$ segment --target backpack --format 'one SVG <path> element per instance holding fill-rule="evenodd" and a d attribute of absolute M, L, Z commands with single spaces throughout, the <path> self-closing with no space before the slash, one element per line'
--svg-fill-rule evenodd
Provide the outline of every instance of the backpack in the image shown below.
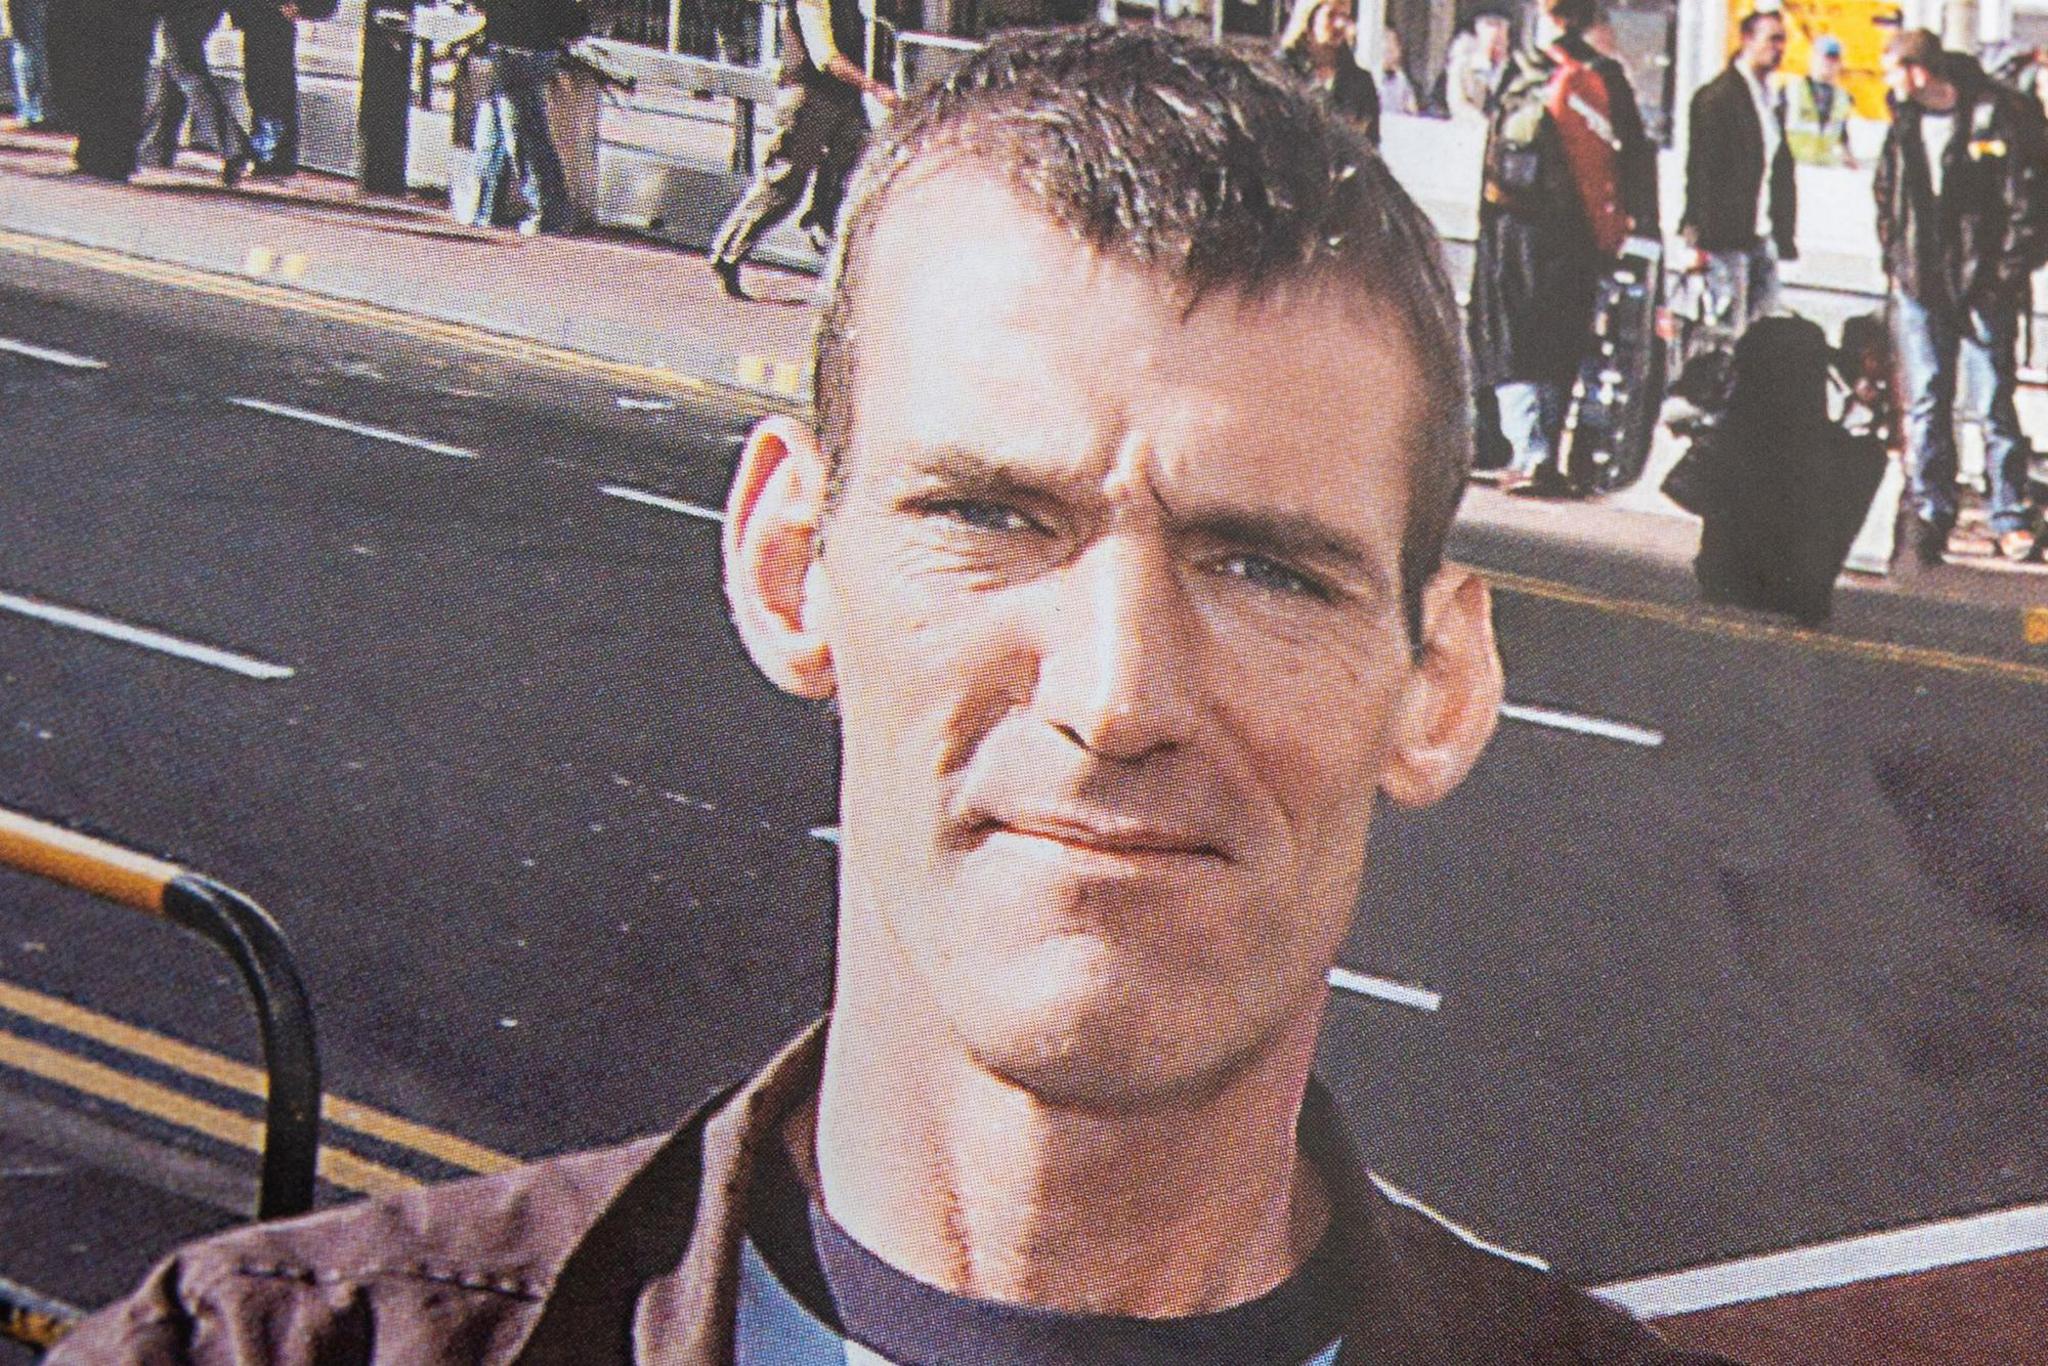
<path fill-rule="evenodd" d="M 1545 157 L 1561 154 L 1598 248 L 1604 256 L 1615 256 L 1628 236 L 1629 222 L 1618 203 L 1620 143 L 1612 127 L 1608 85 L 1595 68 L 1555 46 L 1545 52 L 1552 64 L 1548 69 L 1531 62 L 1518 62 L 1500 93 L 1494 126 L 1486 150 L 1482 184 L 1483 198 L 1520 217 L 1539 217 L 1544 211 Z M 1542 136 L 1546 121 L 1555 132 L 1555 152 Z"/>

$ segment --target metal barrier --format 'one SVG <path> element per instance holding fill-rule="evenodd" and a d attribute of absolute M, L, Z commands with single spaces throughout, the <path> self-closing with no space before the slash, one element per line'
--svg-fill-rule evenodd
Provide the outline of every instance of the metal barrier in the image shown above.
<path fill-rule="evenodd" d="M 262 1157 L 255 1217 L 260 1220 L 300 1214 L 312 1208 L 319 1143 L 320 1076 L 310 1004 L 281 929 L 255 902 L 231 888 L 169 862 L 0 807 L 0 867 L 10 867 L 165 920 L 204 938 L 232 958 L 256 1008 L 268 1081 Z M 39 1347 L 53 1345 L 82 1311 L 0 1278 L 0 1337 Z"/>

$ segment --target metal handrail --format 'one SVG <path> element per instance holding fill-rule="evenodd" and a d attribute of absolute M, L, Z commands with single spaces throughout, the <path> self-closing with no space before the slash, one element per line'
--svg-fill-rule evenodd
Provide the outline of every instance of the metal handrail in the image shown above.
<path fill-rule="evenodd" d="M 264 1135 L 255 1218 L 262 1220 L 300 1214 L 312 1208 L 319 1146 L 320 1074 L 310 1002 L 282 931 L 258 904 L 234 889 L 171 862 L 5 808 L 0 808 L 0 864 L 160 918 L 205 938 L 234 961 L 256 1009 L 267 1076 Z M 41 1347 L 51 1345 L 82 1312 L 0 1278 L 0 1336 Z"/>

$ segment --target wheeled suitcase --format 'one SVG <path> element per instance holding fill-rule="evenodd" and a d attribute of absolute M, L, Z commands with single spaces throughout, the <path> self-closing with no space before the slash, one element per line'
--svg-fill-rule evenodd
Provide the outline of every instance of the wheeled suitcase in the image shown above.
<path fill-rule="evenodd" d="M 1568 484 L 1581 493 L 1605 493 L 1633 483 L 1647 463 L 1663 396 L 1663 355 L 1655 324 L 1661 289 L 1661 244 L 1646 238 L 1630 237 L 1599 284 L 1595 300 L 1593 344 L 1580 369 L 1569 404 L 1561 447 L 1561 466 Z"/>

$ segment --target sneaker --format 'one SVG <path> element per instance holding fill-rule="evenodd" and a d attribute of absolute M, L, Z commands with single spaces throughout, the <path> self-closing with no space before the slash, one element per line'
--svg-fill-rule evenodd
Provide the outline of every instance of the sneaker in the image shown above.
<path fill-rule="evenodd" d="M 1911 522 L 1911 545 L 1916 560 L 1924 569 L 1943 565 L 1950 531 L 1947 527 L 1914 516 Z"/>
<path fill-rule="evenodd" d="M 1532 487 L 1535 482 L 1535 476 L 1528 472 L 1508 468 L 1499 475 L 1495 486 L 1498 491 L 1504 494 L 1515 494 Z"/>
<path fill-rule="evenodd" d="M 747 297 L 740 284 L 740 266 L 738 262 L 712 258 L 709 263 L 709 268 L 717 279 L 724 294 L 733 299 L 745 300 Z"/>
<path fill-rule="evenodd" d="M 1999 554 L 2006 560 L 2016 563 L 2027 563 L 2038 557 L 2043 551 L 2043 536 L 2035 531 L 2026 529 L 2018 529 L 1998 535 L 1996 543 Z"/>

